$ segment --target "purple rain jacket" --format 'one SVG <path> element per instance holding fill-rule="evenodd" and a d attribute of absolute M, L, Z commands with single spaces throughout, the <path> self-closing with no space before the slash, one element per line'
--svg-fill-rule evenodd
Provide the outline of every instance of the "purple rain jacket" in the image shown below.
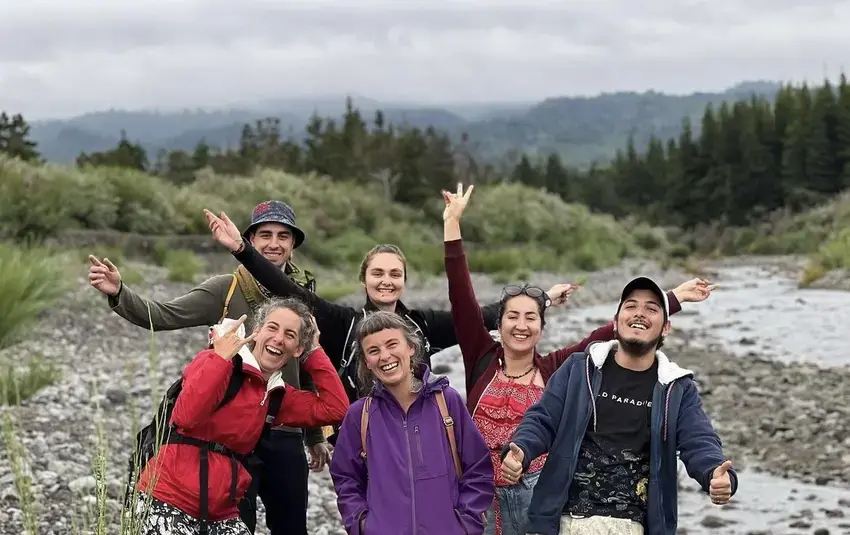
<path fill-rule="evenodd" d="M 426 365 L 420 369 L 424 387 L 406 414 L 391 393 L 378 383 L 373 390 L 366 445 L 367 461 L 361 458 L 361 413 L 365 401 L 361 399 L 352 404 L 341 426 L 330 466 L 339 508 L 347 533 L 351 535 L 480 535 L 484 532 L 483 514 L 490 506 L 495 495 L 494 472 L 486 443 L 474 424 L 459 393 L 449 386 L 448 378 L 431 374 Z M 464 475 L 458 480 L 446 431 L 433 393 L 443 390 L 449 412 L 454 421 L 457 446 Z"/>

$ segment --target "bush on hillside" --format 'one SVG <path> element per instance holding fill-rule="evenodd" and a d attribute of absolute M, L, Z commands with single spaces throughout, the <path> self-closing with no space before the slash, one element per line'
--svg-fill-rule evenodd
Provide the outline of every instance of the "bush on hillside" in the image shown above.
<path fill-rule="evenodd" d="M 364 254 L 376 243 L 396 243 L 407 253 L 411 267 L 416 271 L 439 274 L 443 271 L 442 224 L 435 208 L 441 201 L 436 191 L 434 203 L 417 212 L 410 207 L 385 201 L 377 185 L 370 187 L 314 175 L 300 177 L 278 171 L 263 170 L 249 177 L 218 175 L 206 170 L 199 172 L 196 182 L 182 187 L 150 175 L 126 169 L 108 168 L 80 169 L 55 165 L 35 166 L 0 156 L 0 225 L 16 238 L 44 238 L 68 229 L 112 229 L 143 234 L 208 234 L 208 230 L 202 210 L 225 211 L 243 229 L 255 204 L 273 198 L 287 200 L 296 211 L 298 224 L 307 232 L 307 241 L 298 252 L 325 266 L 349 269 L 358 265 Z M 519 268 L 544 269 L 591 269 L 611 265 L 624 257 L 667 245 L 662 233 L 644 226 L 620 225 L 611 217 L 591 214 L 586 207 L 564 203 L 558 196 L 515 184 L 480 187 L 473 200 L 463 228 L 467 241 L 487 245 L 480 264 L 487 271 L 514 271 Z"/>

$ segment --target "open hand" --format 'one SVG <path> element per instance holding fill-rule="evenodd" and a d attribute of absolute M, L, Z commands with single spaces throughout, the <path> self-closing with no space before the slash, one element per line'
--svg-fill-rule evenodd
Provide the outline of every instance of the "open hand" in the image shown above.
<path fill-rule="evenodd" d="M 219 217 L 205 208 L 204 212 L 208 222 L 208 225 L 213 235 L 214 239 L 227 248 L 232 252 L 238 251 L 242 244 L 243 240 L 241 234 L 236 226 L 229 218 L 225 212 L 221 212 Z"/>
<path fill-rule="evenodd" d="M 239 319 L 230 326 L 223 334 L 219 334 L 217 330 L 214 329 L 212 337 L 214 352 L 226 360 L 231 360 L 239 351 L 244 345 L 252 341 L 257 333 L 253 333 L 246 338 L 242 338 L 238 332 L 240 328 L 246 320 L 247 317 L 244 313 Z"/>
<path fill-rule="evenodd" d="M 567 283 L 565 284 L 555 284 L 547 293 L 551 301 L 551 306 L 559 306 L 567 304 L 570 295 L 580 287 Z"/>
<path fill-rule="evenodd" d="M 468 202 L 470 196 L 474 188 L 474 185 L 470 185 L 464 194 L 462 183 L 458 183 L 457 192 L 453 194 L 443 190 L 442 195 L 446 204 L 443 216 L 444 220 L 453 219 L 458 221 L 460 220 Z"/>
<path fill-rule="evenodd" d="M 91 263 L 89 270 L 89 284 L 102 293 L 109 296 L 114 296 L 118 294 L 121 284 L 121 278 L 120 273 L 116 267 L 105 257 L 103 261 L 90 254 L 88 258 Z"/>
<path fill-rule="evenodd" d="M 522 475 L 522 465 L 524 458 L 524 453 L 515 443 L 511 442 L 509 445 L 510 450 L 507 454 L 502 462 L 501 469 L 501 474 L 506 480 L 512 484 L 516 484 Z"/>
<path fill-rule="evenodd" d="M 700 278 L 694 278 L 678 286 L 672 291 L 680 302 L 701 302 L 708 298 L 713 290 L 717 288 L 717 284 L 712 284 L 707 280 Z"/>
<path fill-rule="evenodd" d="M 724 505 L 730 501 L 732 492 L 731 476 L 728 472 L 732 465 L 731 461 L 727 460 L 714 470 L 711 478 L 709 491 L 712 503 L 716 505 Z"/>

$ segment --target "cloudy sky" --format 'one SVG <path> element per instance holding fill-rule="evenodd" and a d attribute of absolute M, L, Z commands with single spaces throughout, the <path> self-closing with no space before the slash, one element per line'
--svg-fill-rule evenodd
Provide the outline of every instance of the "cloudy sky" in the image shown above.
<path fill-rule="evenodd" d="M 1 0 L 0 5 L 0 107 L 35 119 L 109 108 L 141 108 L 210 107 L 275 98 L 351 94 L 376 98 L 427 102 L 533 100 L 558 95 L 594 94 L 603 91 L 656 89 L 676 93 L 724 88 L 744 79 L 822 79 L 825 72 L 835 77 L 850 58 L 850 0 L 549 0 L 397 0 L 393 2 L 370 0 L 121 0 Z"/>

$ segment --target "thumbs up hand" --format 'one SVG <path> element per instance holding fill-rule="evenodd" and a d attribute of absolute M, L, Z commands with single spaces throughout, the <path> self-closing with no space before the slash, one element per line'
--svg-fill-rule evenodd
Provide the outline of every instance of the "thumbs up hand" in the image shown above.
<path fill-rule="evenodd" d="M 732 489 L 731 478 L 728 472 L 732 465 L 731 461 L 727 460 L 715 469 L 714 469 L 710 483 L 709 491 L 712 502 L 716 505 L 725 505 L 731 498 Z"/>
<path fill-rule="evenodd" d="M 523 470 L 522 465 L 524 458 L 524 453 L 515 443 L 511 442 L 509 445 L 510 450 L 507 454 L 502 462 L 501 469 L 502 476 L 509 482 L 512 484 L 516 484 L 521 476 Z"/>

